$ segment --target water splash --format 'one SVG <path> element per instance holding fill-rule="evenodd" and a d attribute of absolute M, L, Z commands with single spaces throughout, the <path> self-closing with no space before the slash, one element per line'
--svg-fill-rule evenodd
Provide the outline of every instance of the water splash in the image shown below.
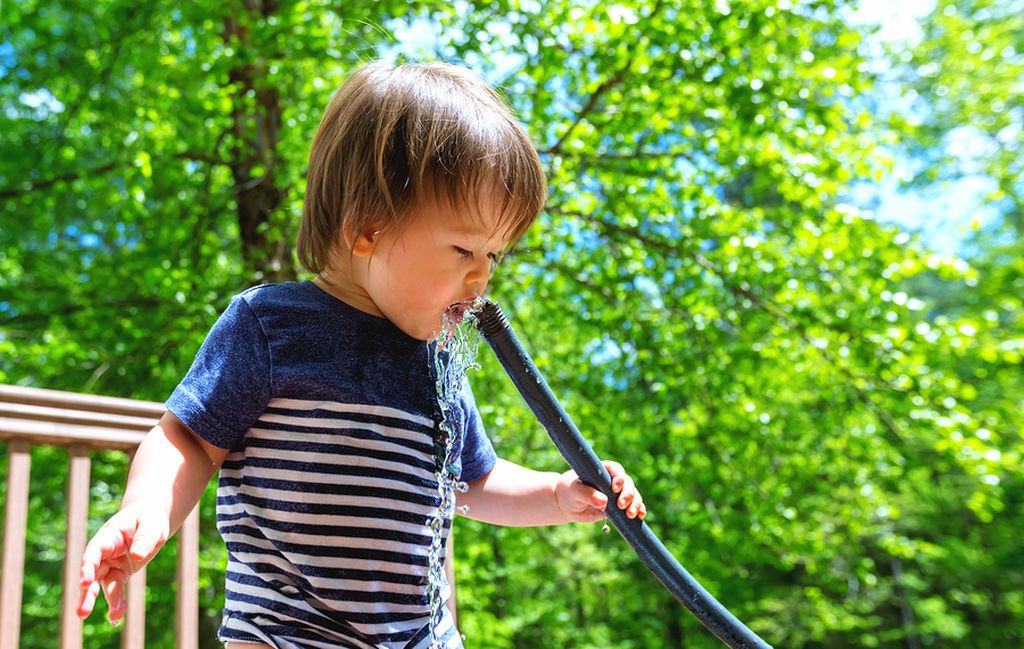
<path fill-rule="evenodd" d="M 430 360 L 435 377 L 438 412 L 438 435 L 435 441 L 435 469 L 439 506 L 430 519 L 431 541 L 428 557 L 428 585 L 430 608 L 430 649 L 440 649 L 444 646 L 437 634 L 437 628 L 442 619 L 445 604 L 443 592 L 447 584 L 444 572 L 444 531 L 456 511 L 455 494 L 468 492 L 468 484 L 459 480 L 454 470 L 458 437 L 463 432 L 454 409 L 460 395 L 467 372 L 479 368 L 476 359 L 479 337 L 476 325 L 476 313 L 485 303 L 479 298 L 471 302 L 459 303 L 444 312 L 440 336 L 431 348 Z M 468 506 L 464 505 L 457 510 L 464 514 L 469 512 Z"/>

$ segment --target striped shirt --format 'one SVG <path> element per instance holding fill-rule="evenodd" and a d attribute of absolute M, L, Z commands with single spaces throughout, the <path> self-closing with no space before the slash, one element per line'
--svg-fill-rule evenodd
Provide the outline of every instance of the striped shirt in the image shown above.
<path fill-rule="evenodd" d="M 307 282 L 259 286 L 236 296 L 206 338 L 188 374 L 167 401 L 167 408 L 207 442 L 230 451 L 220 471 L 217 500 L 217 524 L 228 550 L 225 608 L 220 641 L 263 642 L 283 649 L 323 647 L 420 648 L 430 644 L 427 570 L 431 533 L 429 522 L 439 507 L 436 471 L 439 413 L 428 344 L 409 337 L 388 321 L 356 310 Z M 496 460 L 466 383 L 462 394 L 455 407 L 456 471 L 465 482 L 476 480 L 492 470 Z M 446 647 L 463 646 L 446 609 L 436 631 Z"/>

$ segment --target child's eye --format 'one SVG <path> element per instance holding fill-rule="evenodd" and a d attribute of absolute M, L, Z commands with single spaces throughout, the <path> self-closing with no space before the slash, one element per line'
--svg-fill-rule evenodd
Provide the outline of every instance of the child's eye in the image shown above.
<path fill-rule="evenodd" d="M 475 254 L 471 251 L 458 246 L 452 246 L 458 255 L 464 259 L 472 259 Z M 492 269 L 496 268 L 501 261 L 503 256 L 499 253 L 488 253 L 487 257 L 490 263 Z"/>

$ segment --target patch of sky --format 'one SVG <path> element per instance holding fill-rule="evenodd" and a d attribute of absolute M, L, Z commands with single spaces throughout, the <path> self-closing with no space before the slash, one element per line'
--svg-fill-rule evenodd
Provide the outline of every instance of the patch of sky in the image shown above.
<path fill-rule="evenodd" d="M 182 38 L 184 41 L 184 53 L 190 56 L 194 55 L 196 50 L 196 41 L 194 37 L 194 30 L 190 27 L 182 27 L 181 34 Z"/>
<path fill-rule="evenodd" d="M 115 241 L 115 246 L 119 248 L 135 248 L 142 239 L 141 233 L 136 232 L 134 227 L 132 228 L 133 232 L 129 233 L 129 228 L 124 222 L 118 222 L 113 225 L 117 234 Z"/>
<path fill-rule="evenodd" d="M 661 296 L 661 292 L 658 284 L 650 278 L 645 276 L 639 276 L 634 279 L 633 284 L 634 288 L 642 294 L 654 308 L 659 309 L 664 308 L 664 302 Z"/>
<path fill-rule="evenodd" d="M 951 131 L 942 144 L 944 152 L 960 162 L 958 177 L 923 187 L 908 187 L 920 163 L 899 151 L 887 151 L 896 158 L 893 172 L 878 183 L 866 182 L 854 185 L 844 200 L 864 211 L 865 215 L 893 224 L 918 235 L 922 245 L 939 253 L 952 255 L 965 251 L 972 232 L 998 220 L 1001 206 L 989 202 L 987 198 L 997 187 L 992 179 L 979 174 L 984 160 L 992 155 L 995 145 L 967 127 Z M 886 52 L 887 48 L 907 51 L 924 39 L 920 21 L 935 8 L 935 0 L 907 0 L 900 2 L 885 0 L 863 0 L 856 10 L 844 9 L 843 14 L 848 24 L 871 30 L 864 43 L 863 52 L 869 63 L 866 70 L 880 77 L 874 96 L 866 98 L 875 114 L 884 116 L 897 113 L 916 123 L 927 117 L 930 108 L 912 92 L 902 92 Z"/>
<path fill-rule="evenodd" d="M 907 189 L 898 173 L 877 183 L 860 183 L 852 187 L 848 199 L 856 206 L 879 221 L 898 224 L 905 231 L 916 234 L 924 246 L 937 252 L 951 255 L 966 250 L 966 241 L 975 230 L 982 229 L 999 220 L 1000 210 L 997 204 L 987 203 L 984 198 L 999 187 L 992 178 L 973 175 L 920 188 Z"/>
<path fill-rule="evenodd" d="M 437 59 L 464 64 L 477 72 L 493 85 L 498 85 L 514 71 L 522 68 L 527 59 L 524 54 L 519 53 L 508 16 L 489 22 L 473 36 L 480 42 L 481 53 L 470 51 L 460 58 L 450 43 L 465 42 L 469 36 L 457 27 L 444 27 L 429 16 L 397 17 L 383 24 L 393 37 L 390 42 L 377 47 L 377 57 L 393 62 L 401 58 L 414 61 Z M 467 2 L 456 2 L 454 8 L 455 15 L 466 15 L 472 10 Z"/>
<path fill-rule="evenodd" d="M 568 245 L 563 241 L 559 240 L 554 243 L 554 244 L 544 251 L 543 255 L 544 259 L 552 261 L 557 261 L 565 257 L 567 252 L 569 249 Z"/>
<path fill-rule="evenodd" d="M 854 6 L 842 7 L 840 14 L 848 25 L 873 29 L 866 42 L 872 54 L 880 56 L 887 44 L 902 44 L 913 46 L 922 41 L 923 33 L 919 21 L 930 13 L 935 8 L 935 0 L 903 0 L 896 2 L 889 0 L 862 0 Z"/>
<path fill-rule="evenodd" d="M 578 221 L 574 219 L 562 219 L 557 222 L 556 231 L 559 235 L 566 236 L 570 238 L 577 238 L 582 234 L 582 230 Z"/>
<path fill-rule="evenodd" d="M 65 107 L 47 88 L 41 88 L 34 91 L 21 93 L 18 98 L 19 103 L 30 111 L 29 117 L 39 120 L 44 120 L 53 114 L 63 112 Z M 11 118 L 24 117 L 26 113 L 8 105 L 5 110 L 6 115 Z"/>
<path fill-rule="evenodd" d="M 683 236 L 682 222 L 688 221 L 687 214 L 681 214 L 672 219 L 664 221 L 659 221 L 652 219 L 647 219 L 641 222 L 639 228 L 643 234 L 652 236 L 666 240 L 675 240 Z"/>
<path fill-rule="evenodd" d="M 85 248 L 95 247 L 99 245 L 101 239 L 93 233 L 84 232 L 76 225 L 68 225 L 60 231 L 55 231 L 48 233 L 47 242 L 50 247 L 55 247 L 61 239 L 65 240 L 74 241 L 80 244 Z"/>
<path fill-rule="evenodd" d="M 584 172 L 579 175 L 578 180 L 580 187 L 583 191 L 593 195 L 599 203 L 607 200 L 604 184 L 600 180 L 600 179 L 589 173 Z"/>
<path fill-rule="evenodd" d="M 599 248 L 604 244 L 595 230 L 582 228 L 578 219 L 558 219 L 556 227 L 557 236 L 555 242 L 544 252 L 543 257 L 550 261 L 558 261 L 578 250 L 584 250 L 591 251 Z M 571 247 L 566 241 L 572 241 Z"/>
<path fill-rule="evenodd" d="M 7 75 L 9 70 L 13 69 L 17 63 L 16 51 L 13 46 L 7 40 L 0 43 L 0 80 Z"/>
<path fill-rule="evenodd" d="M 712 82 L 724 73 L 724 68 L 719 64 L 715 63 L 706 69 L 702 78 L 705 82 L 710 83 Z"/>
<path fill-rule="evenodd" d="M 631 25 L 636 24 L 639 20 L 639 16 L 635 8 L 625 6 L 616 4 L 608 6 L 606 10 L 608 16 L 613 24 L 626 24 Z"/>
<path fill-rule="evenodd" d="M 672 165 L 680 174 L 684 178 L 693 178 L 697 176 L 699 171 L 698 167 L 694 163 L 692 159 L 684 156 L 677 156 L 673 161 Z"/>
<path fill-rule="evenodd" d="M 89 248 L 94 248 L 100 246 L 102 242 L 101 238 L 95 234 L 91 233 L 85 233 L 77 240 L 82 247 Z"/>
<path fill-rule="evenodd" d="M 583 355 L 589 357 L 591 367 L 596 368 L 607 366 L 600 374 L 602 383 L 608 387 L 619 390 L 625 390 L 629 388 L 630 382 L 622 370 L 632 367 L 635 362 L 635 348 L 628 343 L 619 343 L 606 336 L 593 340 L 585 346 Z"/>
<path fill-rule="evenodd" d="M 721 166 L 714 154 L 718 152 L 718 143 L 712 138 L 703 142 L 703 146 L 695 146 L 691 148 L 691 164 L 695 170 L 712 171 L 721 169 Z M 709 124 L 702 136 L 714 135 Z"/>
<path fill-rule="evenodd" d="M 585 345 L 583 351 L 583 355 L 589 357 L 592 365 L 600 365 L 621 358 L 623 352 L 617 343 L 606 335 L 602 337 L 594 339 Z"/>

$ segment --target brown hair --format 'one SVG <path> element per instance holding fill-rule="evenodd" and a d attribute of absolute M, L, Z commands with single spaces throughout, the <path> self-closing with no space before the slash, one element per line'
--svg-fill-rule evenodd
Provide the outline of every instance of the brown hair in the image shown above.
<path fill-rule="evenodd" d="M 431 197 L 478 216 L 486 205 L 499 210 L 498 218 L 513 242 L 520 239 L 546 203 L 546 180 L 533 144 L 508 107 L 491 87 L 468 70 L 444 63 L 392 65 L 377 62 L 363 66 L 348 77 L 329 104 L 312 145 L 302 219 L 297 244 L 300 262 L 309 272 L 320 273 L 326 268 L 330 251 L 343 232 L 358 234 L 400 223 L 410 211 Z"/>

